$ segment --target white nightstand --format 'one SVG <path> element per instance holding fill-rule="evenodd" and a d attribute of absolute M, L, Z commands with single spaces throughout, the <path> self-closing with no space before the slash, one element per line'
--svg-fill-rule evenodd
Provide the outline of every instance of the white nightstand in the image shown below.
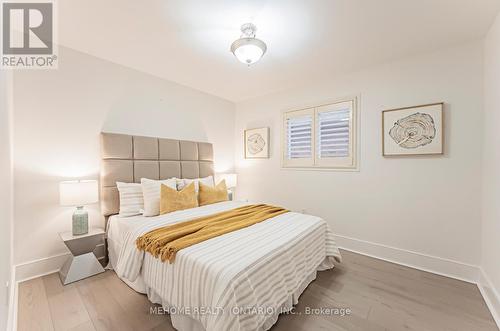
<path fill-rule="evenodd" d="M 92 276 L 101 273 L 105 271 L 97 259 L 93 252 L 97 245 L 103 242 L 105 234 L 104 230 L 99 228 L 91 228 L 87 234 L 76 236 L 73 235 L 71 231 L 58 234 L 72 253 L 72 255 L 66 262 L 59 272 L 60 278 L 64 285 Z"/>

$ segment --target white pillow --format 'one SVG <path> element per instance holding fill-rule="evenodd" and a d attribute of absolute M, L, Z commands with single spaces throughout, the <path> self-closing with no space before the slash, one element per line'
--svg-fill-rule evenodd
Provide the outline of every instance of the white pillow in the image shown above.
<path fill-rule="evenodd" d="M 161 185 L 165 185 L 173 189 L 177 189 L 176 180 L 175 178 L 164 180 L 154 180 L 143 178 L 141 180 L 144 202 L 144 209 L 143 216 L 155 216 L 159 215 L 160 211 Z"/>
<path fill-rule="evenodd" d="M 195 191 L 198 192 L 199 190 L 199 181 L 203 184 L 208 186 L 213 187 L 215 186 L 213 176 L 208 176 L 208 177 L 193 179 L 177 179 L 177 190 L 181 190 L 188 185 L 193 182 L 195 183 Z"/>
<path fill-rule="evenodd" d="M 142 187 L 141 184 L 135 183 L 130 183 L 116 182 L 119 193 L 119 200 L 120 206 L 119 215 L 123 217 L 127 217 L 142 214 L 142 210 L 144 207 Z"/>

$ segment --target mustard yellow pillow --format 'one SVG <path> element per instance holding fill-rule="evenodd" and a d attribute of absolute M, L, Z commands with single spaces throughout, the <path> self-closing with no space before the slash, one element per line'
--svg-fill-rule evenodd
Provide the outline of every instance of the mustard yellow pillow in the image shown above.
<path fill-rule="evenodd" d="M 196 195 L 195 186 L 193 182 L 180 191 L 178 191 L 167 186 L 162 184 L 161 187 L 160 210 L 161 215 L 175 211 L 198 207 L 198 201 Z"/>
<path fill-rule="evenodd" d="M 200 182 L 199 183 L 198 202 L 200 206 L 211 204 L 224 201 L 228 201 L 228 195 L 225 180 L 223 180 L 214 187 L 207 186 Z"/>

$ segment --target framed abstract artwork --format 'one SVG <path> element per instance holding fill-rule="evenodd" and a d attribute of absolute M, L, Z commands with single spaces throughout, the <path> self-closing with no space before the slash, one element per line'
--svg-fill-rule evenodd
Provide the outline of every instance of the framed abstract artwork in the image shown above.
<path fill-rule="evenodd" d="M 245 159 L 260 158 L 269 158 L 269 128 L 258 128 L 256 129 L 249 129 L 244 131 L 245 153 Z"/>
<path fill-rule="evenodd" d="M 443 122 L 443 103 L 432 104 L 388 110 L 382 111 L 382 156 L 428 155 L 443 154 L 443 131 L 444 127 Z"/>

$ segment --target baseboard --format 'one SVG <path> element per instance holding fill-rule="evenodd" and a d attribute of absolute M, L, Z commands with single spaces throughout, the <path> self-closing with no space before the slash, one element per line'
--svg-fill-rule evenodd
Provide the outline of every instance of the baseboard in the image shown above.
<path fill-rule="evenodd" d="M 9 307 L 7 327 L 7 331 L 12 331 L 17 330 L 18 291 L 19 283 L 32 279 L 54 273 L 59 271 L 59 270 L 70 255 L 70 253 L 64 253 L 56 255 L 19 264 L 12 267 L 11 278 L 11 283 L 9 302 Z M 94 252 L 99 259 L 105 258 L 105 248 L 104 244 L 99 244 Z"/>
<path fill-rule="evenodd" d="M 336 235 L 337 246 L 345 250 L 413 268 L 456 279 L 476 284 L 478 287 L 499 329 L 500 329 L 500 295 L 491 282 L 487 275 L 481 267 L 460 262 L 393 247 L 339 235 Z"/>
<path fill-rule="evenodd" d="M 481 267 L 480 270 L 480 279 L 478 285 L 480 291 L 499 329 L 500 329 L 500 295 L 485 272 Z"/>
<path fill-rule="evenodd" d="M 68 258 L 70 256 L 69 252 L 52 256 L 31 261 L 19 264 L 14 267 L 15 271 L 15 281 L 20 282 L 28 280 L 52 273 L 57 272 Z M 99 259 L 105 258 L 105 248 L 104 244 L 97 245 L 94 252 Z"/>
<path fill-rule="evenodd" d="M 9 304 L 8 309 L 7 326 L 6 330 L 9 331 L 17 330 L 17 298 L 18 284 L 15 279 L 16 279 L 15 274 L 15 267 L 11 266 L 11 273 L 9 287 Z"/>
<path fill-rule="evenodd" d="M 411 251 L 362 240 L 340 235 L 336 235 L 336 240 L 339 247 L 346 250 L 384 260 L 406 266 L 437 274 L 477 284 L 480 280 L 479 267 L 464 263 Z M 15 281 L 20 282 L 58 271 L 70 255 L 69 253 L 64 253 L 16 265 L 15 268 Z M 99 259 L 105 256 L 104 245 L 98 245 L 95 252 Z"/>
<path fill-rule="evenodd" d="M 32 279 L 54 273 L 59 271 L 59 270 L 70 255 L 70 253 L 64 253 L 60 254 L 27 262 L 19 264 L 12 267 L 9 298 L 9 306 L 7 326 L 7 331 L 12 331 L 17 330 L 18 291 L 19 283 Z M 99 260 L 106 257 L 104 244 L 98 244 L 94 252 Z"/>
<path fill-rule="evenodd" d="M 357 253 L 417 269 L 436 274 L 468 282 L 477 284 L 479 280 L 479 267 L 461 262 L 420 253 L 362 240 L 340 235 L 335 235 L 337 244 L 340 248 Z"/>

